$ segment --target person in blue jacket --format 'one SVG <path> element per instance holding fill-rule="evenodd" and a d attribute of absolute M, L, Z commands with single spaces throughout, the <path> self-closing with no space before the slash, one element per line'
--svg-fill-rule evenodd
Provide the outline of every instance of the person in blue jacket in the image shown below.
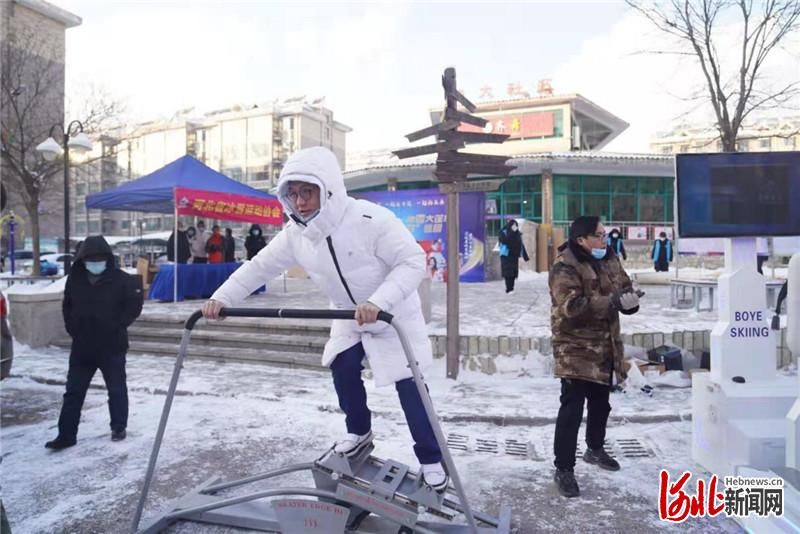
<path fill-rule="evenodd" d="M 654 262 L 655 272 L 667 272 L 669 269 L 669 264 L 673 258 L 672 243 L 667 237 L 666 232 L 661 232 L 658 239 L 654 243 L 651 256 Z"/>
<path fill-rule="evenodd" d="M 621 235 L 619 229 L 613 228 L 610 233 L 608 239 L 608 245 L 616 255 L 626 261 L 627 256 Z"/>

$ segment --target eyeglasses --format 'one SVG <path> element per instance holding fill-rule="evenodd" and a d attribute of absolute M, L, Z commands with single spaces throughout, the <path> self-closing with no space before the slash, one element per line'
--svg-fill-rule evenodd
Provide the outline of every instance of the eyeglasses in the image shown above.
<path fill-rule="evenodd" d="M 597 233 L 588 234 L 587 237 L 591 237 L 590 236 L 603 240 L 607 239 L 608 235 L 607 233 L 603 232 L 595 232 Z"/>
<path fill-rule="evenodd" d="M 300 187 L 299 190 L 294 190 L 288 191 L 285 195 L 286 198 L 293 203 L 297 203 L 298 197 L 305 201 L 309 201 L 312 197 L 314 193 L 316 188 L 312 186 L 308 186 L 306 187 Z"/>

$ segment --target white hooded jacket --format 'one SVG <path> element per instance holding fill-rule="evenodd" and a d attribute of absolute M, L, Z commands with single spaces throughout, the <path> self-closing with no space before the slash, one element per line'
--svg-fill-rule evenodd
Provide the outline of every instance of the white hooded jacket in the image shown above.
<path fill-rule="evenodd" d="M 432 363 L 432 352 L 416 289 L 426 275 L 424 252 L 404 225 L 391 211 L 367 201 L 353 199 L 347 195 L 342 174 L 334 154 L 321 146 L 297 151 L 288 160 L 278 181 L 278 195 L 287 213 L 293 214 L 293 208 L 285 196 L 289 181 L 309 182 L 320 187 L 320 212 L 305 225 L 295 218 L 254 257 L 235 272 L 211 297 L 229 307 L 237 305 L 256 289 L 291 266 L 299 264 L 330 299 L 332 309 L 351 309 L 368 301 L 394 316 L 394 320 L 403 326 L 421 369 Z M 332 325 L 330 339 L 325 346 L 322 363 L 328 367 L 338 354 L 358 343 L 362 342 L 377 386 L 386 385 L 413 376 L 394 327 L 382 322 L 360 326 L 353 320 L 335 320 Z"/>

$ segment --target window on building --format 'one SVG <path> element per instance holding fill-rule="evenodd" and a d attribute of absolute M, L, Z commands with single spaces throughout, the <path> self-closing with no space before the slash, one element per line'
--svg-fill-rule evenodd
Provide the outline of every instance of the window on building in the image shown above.
<path fill-rule="evenodd" d="M 679 152 L 681 153 L 684 153 L 689 152 L 690 146 L 689 144 L 682 144 L 681 146 L 680 144 L 680 148 Z"/>
<path fill-rule="evenodd" d="M 230 178 L 238 181 L 242 181 L 243 177 L 243 171 L 241 167 L 229 167 L 224 169 L 220 172 Z"/>
<path fill-rule="evenodd" d="M 554 194 L 579 193 L 581 192 L 581 178 L 578 176 L 554 176 L 553 181 Z"/>
<path fill-rule="evenodd" d="M 783 141 L 784 146 L 787 147 L 791 148 L 795 148 L 796 144 L 796 138 L 794 137 L 785 137 Z"/>
<path fill-rule="evenodd" d="M 222 159 L 225 164 L 229 166 L 243 163 L 246 155 L 247 135 L 247 120 L 233 120 L 222 122 Z"/>
<path fill-rule="evenodd" d="M 130 220 L 122 220 L 120 226 L 122 230 L 129 230 L 131 226 L 131 224 Z"/>
<path fill-rule="evenodd" d="M 558 223 L 567 223 L 579 215 L 597 215 L 602 217 L 608 222 L 616 223 L 642 221 L 649 222 L 672 222 L 672 207 L 673 183 L 671 178 L 602 177 L 590 176 L 585 177 L 567 176 L 556 176 L 554 180 L 554 220 Z"/>
<path fill-rule="evenodd" d="M 749 140 L 739 140 L 736 145 L 737 149 L 737 151 L 742 152 L 747 152 L 749 149 Z"/>
<path fill-rule="evenodd" d="M 770 148 L 770 138 L 759 139 L 759 148 L 763 148 L 768 149 Z"/>
<path fill-rule="evenodd" d="M 583 215 L 594 215 L 599 216 L 603 220 L 609 220 L 610 215 L 609 206 L 609 196 L 607 192 L 603 194 L 585 194 L 583 201 Z"/>
<path fill-rule="evenodd" d="M 641 195 L 639 198 L 639 221 L 644 222 L 660 222 L 665 220 L 665 204 L 663 195 Z"/>
<path fill-rule="evenodd" d="M 673 147 L 670 145 L 665 145 L 661 147 L 661 153 L 665 154 L 669 154 L 673 152 Z"/>
<path fill-rule="evenodd" d="M 621 178 L 613 178 L 610 180 L 612 193 L 617 194 L 633 194 L 637 192 L 637 188 L 638 178 L 619 177 Z"/>
<path fill-rule="evenodd" d="M 269 180 L 269 170 L 268 166 L 260 166 L 256 167 L 252 167 L 248 168 L 247 173 L 247 177 L 248 181 L 264 181 Z"/>
<path fill-rule="evenodd" d="M 87 226 L 85 222 L 77 222 L 75 226 L 76 233 L 80 235 L 85 235 L 87 232 Z"/>
<path fill-rule="evenodd" d="M 636 212 L 636 195 L 619 195 L 613 195 L 611 200 L 612 204 L 611 220 L 615 222 L 637 221 Z"/>
<path fill-rule="evenodd" d="M 509 195 L 505 195 L 504 202 L 504 212 L 503 214 L 506 218 L 514 216 L 522 216 L 523 196 L 522 194 L 513 194 Z"/>
<path fill-rule="evenodd" d="M 591 176 L 589 177 L 583 177 L 583 191 L 586 193 L 606 193 L 610 190 L 609 187 L 609 177 L 604 177 Z"/>
<path fill-rule="evenodd" d="M 99 233 L 100 231 L 100 222 L 98 221 L 90 221 L 89 226 L 89 232 L 90 234 L 95 235 Z"/>

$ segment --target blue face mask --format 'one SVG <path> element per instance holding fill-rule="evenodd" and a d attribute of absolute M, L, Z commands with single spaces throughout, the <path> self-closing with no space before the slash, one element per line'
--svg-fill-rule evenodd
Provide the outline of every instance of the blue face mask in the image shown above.
<path fill-rule="evenodd" d="M 599 260 L 604 258 L 606 256 L 606 252 L 607 252 L 606 248 L 592 248 L 592 255 L 594 258 Z"/>
<path fill-rule="evenodd" d="M 107 265 L 106 261 L 86 261 L 85 264 L 86 268 L 91 274 L 98 275 L 102 274 L 106 269 Z"/>

